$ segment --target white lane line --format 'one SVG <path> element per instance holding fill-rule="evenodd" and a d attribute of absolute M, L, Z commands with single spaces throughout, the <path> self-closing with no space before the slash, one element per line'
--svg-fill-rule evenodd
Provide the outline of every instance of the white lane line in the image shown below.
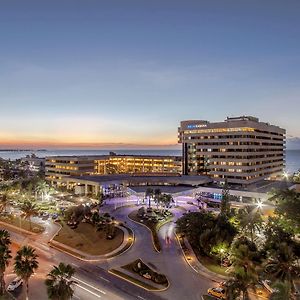
<path fill-rule="evenodd" d="M 101 296 L 93 292 L 88 289 L 83 287 L 78 284 L 75 284 L 76 286 L 86 291 L 95 296 L 99 298 L 101 298 Z"/>
<path fill-rule="evenodd" d="M 111 281 L 101 276 L 99 276 L 101 279 L 107 282 L 109 282 Z"/>
<path fill-rule="evenodd" d="M 74 263 L 73 263 L 71 263 L 72 265 L 78 268 L 80 267 L 76 264 Z"/>
<path fill-rule="evenodd" d="M 75 277 L 73 277 L 74 280 L 80 282 L 85 285 L 105 295 L 106 295 L 106 292 L 103 291 L 85 282 Z"/>
<path fill-rule="evenodd" d="M 138 298 L 142 299 L 143 300 L 147 300 L 141 296 L 138 296 Z"/>

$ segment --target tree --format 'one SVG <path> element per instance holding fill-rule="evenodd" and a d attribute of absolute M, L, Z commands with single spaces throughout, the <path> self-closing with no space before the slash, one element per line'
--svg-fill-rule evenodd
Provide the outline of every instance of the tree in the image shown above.
<path fill-rule="evenodd" d="M 230 215 L 230 195 L 227 181 L 226 179 L 222 193 L 221 207 L 221 215 L 223 215 L 229 217 Z"/>
<path fill-rule="evenodd" d="M 8 265 L 11 258 L 12 258 L 11 253 L 9 247 L 11 243 L 10 238 L 10 234 L 5 230 L 0 230 L 0 296 L 4 295 L 5 289 L 5 284 L 4 275 L 6 268 Z"/>
<path fill-rule="evenodd" d="M 164 207 L 165 208 L 169 208 L 171 203 L 174 203 L 174 199 L 173 199 L 172 195 L 168 194 L 162 194 L 161 196 L 161 200 L 160 200 Z"/>
<path fill-rule="evenodd" d="M 5 193 L 1 196 L 0 201 L 0 213 L 6 212 L 6 210 L 9 204 L 9 201 L 7 193 Z"/>
<path fill-rule="evenodd" d="M 270 260 L 266 263 L 265 271 L 270 274 L 273 278 L 281 281 L 282 282 L 286 282 L 290 284 L 293 289 L 293 280 L 300 277 L 300 268 L 297 262 L 297 258 L 294 254 L 292 247 L 289 246 L 284 242 L 279 245 L 278 249 L 272 256 Z"/>
<path fill-rule="evenodd" d="M 299 247 L 297 242 L 293 239 L 294 234 L 293 234 L 292 230 L 289 230 L 289 228 L 286 228 L 285 224 L 282 223 L 282 218 L 277 216 L 273 217 L 269 217 L 268 221 L 264 229 L 264 235 L 266 239 L 264 249 L 271 255 L 272 255 L 278 251 L 279 249 L 280 244 L 284 242 L 295 250 Z"/>
<path fill-rule="evenodd" d="M 34 203 L 29 200 L 25 200 L 21 205 L 20 208 L 22 212 L 24 218 L 29 221 L 30 229 L 30 231 L 32 226 L 31 222 L 31 218 L 38 215 L 39 211 L 35 203 Z"/>
<path fill-rule="evenodd" d="M 240 230 L 245 233 L 249 235 L 252 242 L 254 241 L 254 237 L 255 233 L 260 231 L 262 227 L 263 222 L 260 210 L 256 207 L 254 208 L 250 206 L 246 206 L 245 208 L 239 210 L 237 216 L 237 218 L 239 222 Z"/>
<path fill-rule="evenodd" d="M 274 191 L 271 199 L 276 205 L 275 213 L 280 216 L 292 222 L 293 226 L 295 226 L 296 230 L 300 231 L 300 193 L 298 193 L 294 190 L 285 189 L 283 190 L 276 190 Z"/>
<path fill-rule="evenodd" d="M 272 287 L 274 291 L 271 295 L 270 298 L 270 300 L 278 300 L 287 299 L 285 300 L 291 299 L 291 285 L 287 282 L 285 282 L 277 281 Z"/>
<path fill-rule="evenodd" d="M 210 230 L 214 225 L 215 220 L 214 216 L 210 213 L 202 212 L 198 211 L 200 212 L 191 212 L 184 215 L 176 221 L 177 229 L 178 231 L 186 236 L 191 244 L 199 249 L 200 246 L 199 241 L 200 236 L 204 231 L 208 229 Z"/>
<path fill-rule="evenodd" d="M 74 293 L 73 286 L 76 282 L 71 279 L 75 273 L 75 269 L 70 265 L 62 263 L 61 262 L 58 266 L 54 266 L 50 273 L 47 276 L 45 283 L 47 287 L 47 292 L 49 299 L 56 300 L 68 300 L 72 298 Z"/>
<path fill-rule="evenodd" d="M 230 282 L 231 286 L 229 289 L 230 292 L 238 292 L 242 293 L 244 299 L 248 299 L 248 290 L 250 287 L 254 287 L 258 280 L 257 268 L 261 263 L 261 257 L 255 244 L 249 240 L 245 237 L 238 237 L 232 244 L 231 249 L 230 260 L 232 264 L 230 273 L 232 277 L 232 281 Z M 229 299 L 234 299 L 233 297 Z"/>
<path fill-rule="evenodd" d="M 42 201 L 44 201 L 45 195 L 46 194 L 50 191 L 50 187 L 49 186 L 46 182 L 47 181 L 40 180 L 37 184 L 36 188 L 35 189 L 36 193 L 41 195 L 42 197 Z"/>
<path fill-rule="evenodd" d="M 151 197 L 153 197 L 154 193 L 153 189 L 151 188 L 147 188 L 145 194 L 145 198 L 148 198 L 148 204 L 150 208 L 151 206 Z"/>
<path fill-rule="evenodd" d="M 26 300 L 28 300 L 29 286 L 29 280 L 30 278 L 38 267 L 38 262 L 37 260 L 38 256 L 35 252 L 35 249 L 30 246 L 23 246 L 23 247 L 19 249 L 15 257 L 14 270 L 17 275 L 18 276 L 22 278 L 25 284 L 26 288 Z"/>
<path fill-rule="evenodd" d="M 223 215 L 219 215 L 215 220 L 212 228 L 207 228 L 200 236 L 200 244 L 203 250 L 206 255 L 211 256 L 211 255 L 216 256 L 221 259 L 225 257 L 228 252 L 228 249 L 237 233 L 236 228 L 228 221 L 227 217 Z"/>
<path fill-rule="evenodd" d="M 161 190 L 157 188 L 157 189 L 154 190 L 154 202 L 156 203 L 157 207 L 157 209 L 161 201 Z"/>

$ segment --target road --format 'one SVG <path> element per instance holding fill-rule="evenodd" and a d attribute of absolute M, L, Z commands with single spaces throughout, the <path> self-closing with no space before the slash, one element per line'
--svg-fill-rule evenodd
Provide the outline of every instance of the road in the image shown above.
<path fill-rule="evenodd" d="M 35 248 L 39 257 L 40 266 L 36 273 L 30 280 L 30 298 L 43 300 L 47 299 L 46 290 L 44 283 L 46 276 L 54 265 L 58 265 L 61 262 L 71 264 L 76 270 L 75 279 L 76 283 L 74 299 L 80 300 L 109 299 L 113 300 L 126 299 L 152 300 L 167 299 L 181 300 L 182 299 L 197 300 L 201 299 L 201 295 L 205 294 L 208 288 L 216 284 L 208 279 L 201 276 L 191 269 L 184 259 L 181 249 L 174 235 L 174 230 L 175 224 L 172 222 L 166 224 L 159 230 L 159 236 L 162 245 L 162 249 L 161 253 L 155 252 L 152 243 L 151 233 L 147 228 L 132 221 L 128 218 L 128 214 L 138 207 L 123 207 L 116 210 L 114 216 L 119 220 L 125 222 L 132 228 L 135 234 L 135 242 L 131 248 L 123 254 L 115 258 L 92 263 L 83 261 L 49 247 L 47 243 L 57 231 L 59 227 L 50 221 L 34 220 L 44 224 L 46 228 L 45 232 L 41 235 L 37 236 L 26 236 L 17 233 L 11 232 L 12 240 L 19 245 L 29 244 Z M 170 288 L 163 292 L 149 292 L 140 288 L 109 273 L 109 269 L 127 264 L 137 259 L 140 258 L 147 263 L 154 267 L 157 271 L 166 275 L 170 282 Z M 7 282 L 13 279 L 12 268 L 10 264 L 7 274 Z M 176 209 L 172 209 L 175 216 L 175 220 L 182 215 L 183 210 Z M 24 288 L 16 294 L 17 299 L 24 299 Z M 195 206 L 184 204 L 186 210 L 198 210 Z M 112 204 L 106 206 L 108 211 L 112 211 L 114 207 Z M 134 203 L 132 196 L 126 203 Z M 166 236 L 169 236 L 170 243 L 166 244 Z M 18 249 L 14 244 L 14 252 Z M 121 200 L 116 202 L 121 205 Z"/>

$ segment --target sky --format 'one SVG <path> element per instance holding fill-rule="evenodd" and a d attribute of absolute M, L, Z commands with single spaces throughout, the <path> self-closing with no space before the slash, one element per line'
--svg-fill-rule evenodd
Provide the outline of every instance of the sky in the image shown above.
<path fill-rule="evenodd" d="M 202 119 L 212 121 L 223 121 L 227 116 L 254 115 L 265 121 L 287 129 L 288 144 L 290 148 L 300 148 L 300 16 L 300 1 L 254 0 L 249 1 L 213 0 L 205 1 L 147 0 L 116 0 L 102 1 L 96 0 L 0 1 L 0 148 L 177 148 L 177 127 L 182 119 Z"/>

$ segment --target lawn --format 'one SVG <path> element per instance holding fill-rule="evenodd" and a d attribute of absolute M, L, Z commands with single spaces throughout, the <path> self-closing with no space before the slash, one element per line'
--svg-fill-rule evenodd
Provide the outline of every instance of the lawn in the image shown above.
<path fill-rule="evenodd" d="M 143 222 L 141 222 L 142 217 L 138 216 L 138 211 L 134 211 L 129 214 L 129 218 L 139 223 L 144 225 L 150 229 L 151 230 L 153 241 L 154 247 L 159 253 L 161 250 L 161 245 L 158 236 L 157 232 L 161 226 L 170 221 L 173 217 L 173 215 L 169 217 L 168 217 L 164 220 L 157 222 L 159 223 L 154 223 L 152 220 L 148 219 L 143 219 Z"/>
<path fill-rule="evenodd" d="M 202 256 L 197 255 L 197 257 L 201 264 L 203 265 L 209 270 L 213 272 L 224 276 L 228 276 L 228 273 L 225 272 L 227 268 L 223 267 L 222 267 L 214 260 L 208 257 Z"/>
<path fill-rule="evenodd" d="M 30 227 L 30 223 L 29 221 L 24 219 L 17 216 L 9 215 L 5 216 L 0 216 L 0 221 L 6 223 L 20 228 L 25 230 L 30 231 L 34 233 L 42 233 L 45 229 L 44 227 L 36 223 L 32 222 L 31 223 L 31 229 Z"/>
<path fill-rule="evenodd" d="M 62 223 L 62 228 L 58 234 L 53 240 L 66 245 L 75 249 L 81 251 L 90 255 L 103 255 L 111 252 L 119 247 L 122 243 L 124 238 L 124 234 L 122 230 L 116 227 L 115 235 L 114 239 L 110 240 L 106 239 L 106 235 L 104 231 L 96 231 L 95 227 L 90 224 L 86 223 L 80 223 L 76 229 L 72 229 L 64 223 Z"/>

